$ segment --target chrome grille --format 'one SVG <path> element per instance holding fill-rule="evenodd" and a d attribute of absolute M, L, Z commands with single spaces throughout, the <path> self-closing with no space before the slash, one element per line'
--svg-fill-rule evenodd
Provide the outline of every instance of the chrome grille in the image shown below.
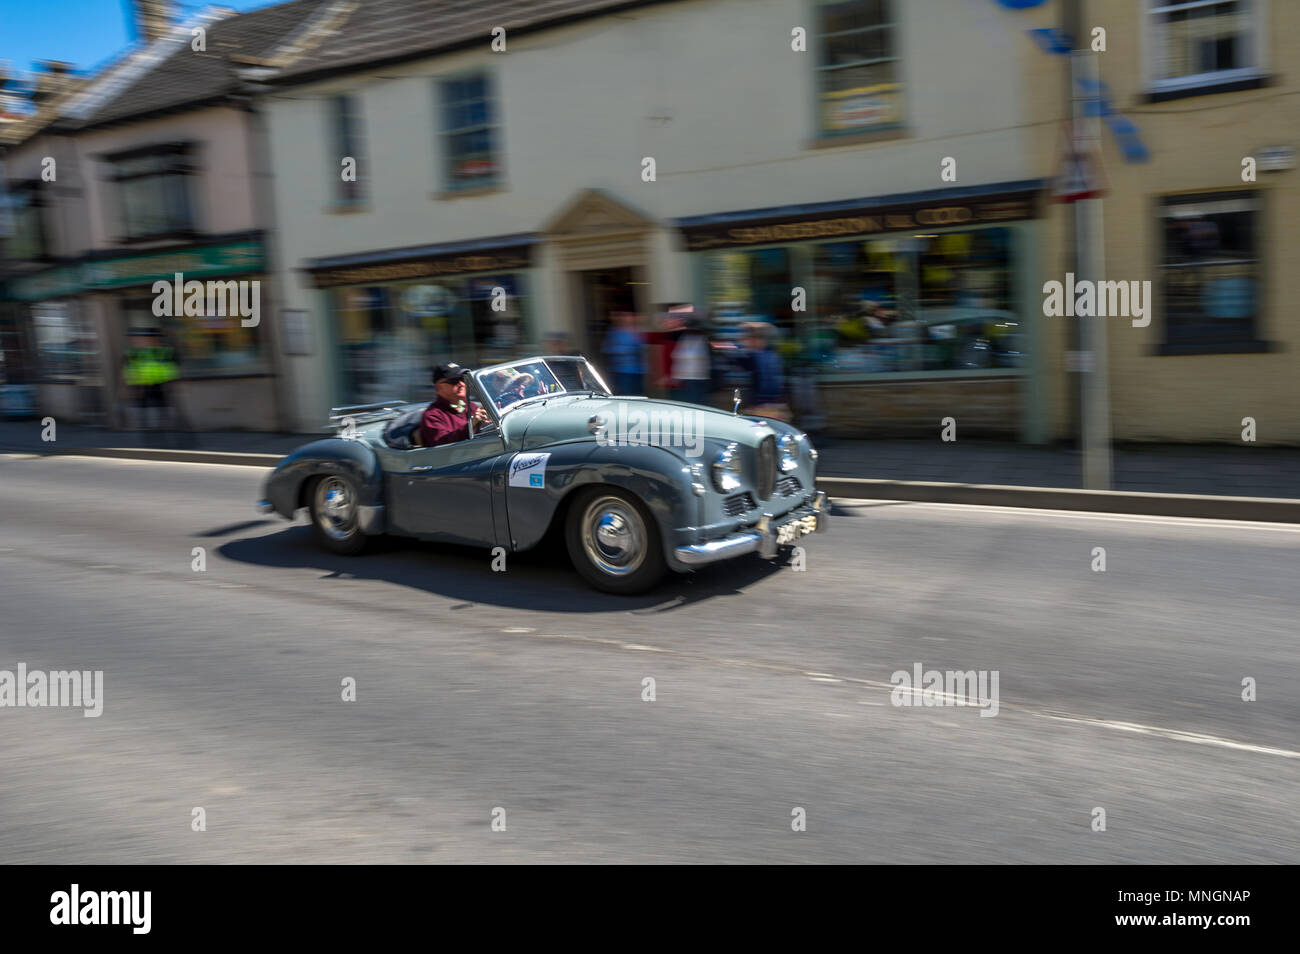
<path fill-rule="evenodd" d="M 776 488 L 776 492 L 782 496 L 792 496 L 800 492 L 802 486 L 797 477 L 789 476 L 780 479 L 777 483 Z"/>
<path fill-rule="evenodd" d="M 757 496 L 761 500 L 766 500 L 770 498 L 775 490 L 778 473 L 778 456 L 775 436 L 769 435 L 759 443 L 757 457 L 757 470 L 755 476 L 755 487 Z"/>
<path fill-rule="evenodd" d="M 724 513 L 728 516 L 734 517 L 756 508 L 756 504 L 750 493 L 746 492 L 727 497 L 723 503 Z"/>

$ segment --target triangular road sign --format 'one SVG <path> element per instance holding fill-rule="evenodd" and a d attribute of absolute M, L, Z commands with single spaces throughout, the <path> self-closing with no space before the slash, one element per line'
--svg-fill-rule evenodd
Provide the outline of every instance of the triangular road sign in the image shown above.
<path fill-rule="evenodd" d="M 1095 144 L 1067 134 L 1064 139 L 1064 151 L 1060 168 L 1053 185 L 1053 200 L 1059 202 L 1072 202 L 1100 197 L 1106 193 L 1105 178 L 1100 153 Z"/>

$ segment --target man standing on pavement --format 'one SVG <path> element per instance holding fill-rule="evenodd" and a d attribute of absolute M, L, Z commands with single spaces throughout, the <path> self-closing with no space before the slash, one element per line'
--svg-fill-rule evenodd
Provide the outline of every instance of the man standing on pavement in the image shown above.
<path fill-rule="evenodd" d="M 130 346 L 123 360 L 123 380 L 130 392 L 135 409 L 137 427 L 141 430 L 162 430 L 171 423 L 170 384 L 180 376 L 173 351 L 157 329 L 132 329 L 130 339 Z"/>
<path fill-rule="evenodd" d="M 485 424 L 491 421 L 487 411 L 480 405 L 467 401 L 467 370 L 454 362 L 435 366 L 433 376 L 437 397 L 425 410 L 421 425 L 421 443 L 425 448 L 469 439 L 470 420 L 477 424 Z"/>
<path fill-rule="evenodd" d="M 606 336 L 603 349 L 608 362 L 608 370 L 613 375 L 615 393 L 629 395 L 640 395 L 644 393 L 643 381 L 644 367 L 642 354 L 643 338 L 636 326 L 637 317 L 634 313 L 616 312 L 611 315 L 612 325 Z"/>

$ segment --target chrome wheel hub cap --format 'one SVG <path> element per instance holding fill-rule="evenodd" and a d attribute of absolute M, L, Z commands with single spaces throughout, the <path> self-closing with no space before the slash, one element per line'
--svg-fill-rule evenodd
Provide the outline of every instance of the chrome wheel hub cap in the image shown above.
<path fill-rule="evenodd" d="M 615 497 L 602 497 L 592 502 L 584 513 L 582 526 L 584 550 L 591 562 L 604 572 L 614 576 L 628 575 L 636 570 L 644 562 L 647 537 L 646 529 L 639 513 L 627 502 Z"/>
<path fill-rule="evenodd" d="M 334 539 L 345 539 L 356 531 L 356 502 L 347 484 L 339 478 L 327 477 L 319 483 L 316 490 L 316 503 L 317 521 L 322 530 Z"/>

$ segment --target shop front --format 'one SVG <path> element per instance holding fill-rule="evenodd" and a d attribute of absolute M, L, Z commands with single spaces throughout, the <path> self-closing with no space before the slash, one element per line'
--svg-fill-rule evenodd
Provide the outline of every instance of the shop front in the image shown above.
<path fill-rule="evenodd" d="M 1042 411 L 1037 407 L 1035 298 L 1038 180 L 980 187 L 711 215 L 678 220 L 692 258 L 697 297 L 711 309 L 718 338 L 736 340 L 745 321 L 762 321 L 778 328 L 776 345 L 789 375 L 814 381 L 826 432 L 843 437 L 934 435 L 942 417 L 964 418 L 963 434 L 1039 440 Z"/>
<path fill-rule="evenodd" d="M 81 295 L 83 289 L 80 270 L 77 266 L 61 266 L 11 279 L 6 288 L 9 316 L 6 340 L 26 342 L 30 350 L 24 375 L 27 385 L 23 392 L 32 405 L 32 410 L 66 421 L 89 424 L 104 424 L 106 407 L 101 350 L 102 335 Z"/>
<path fill-rule="evenodd" d="M 527 234 L 471 242 L 390 250 L 310 261 L 303 267 L 313 286 L 326 294 L 334 340 L 333 405 L 368 403 L 389 399 L 422 400 L 431 392 L 431 367 L 449 360 L 469 367 L 508 360 L 537 347 L 530 284 L 535 238 Z"/>
<path fill-rule="evenodd" d="M 170 389 L 176 426 L 186 429 L 275 430 L 277 422 L 271 358 L 263 316 L 270 315 L 269 292 L 263 273 L 265 252 L 259 234 L 244 234 L 205 244 L 127 255 L 100 256 L 9 282 L 9 295 L 25 303 L 36 346 L 41 411 L 65 420 L 123 428 L 133 427 L 130 392 L 121 373 L 135 333 L 153 329 L 175 355 L 180 377 Z M 257 319 L 225 307 L 233 299 L 205 297 L 195 308 L 159 308 L 155 282 L 185 282 L 212 282 L 244 292 L 243 302 L 256 303 Z"/>

